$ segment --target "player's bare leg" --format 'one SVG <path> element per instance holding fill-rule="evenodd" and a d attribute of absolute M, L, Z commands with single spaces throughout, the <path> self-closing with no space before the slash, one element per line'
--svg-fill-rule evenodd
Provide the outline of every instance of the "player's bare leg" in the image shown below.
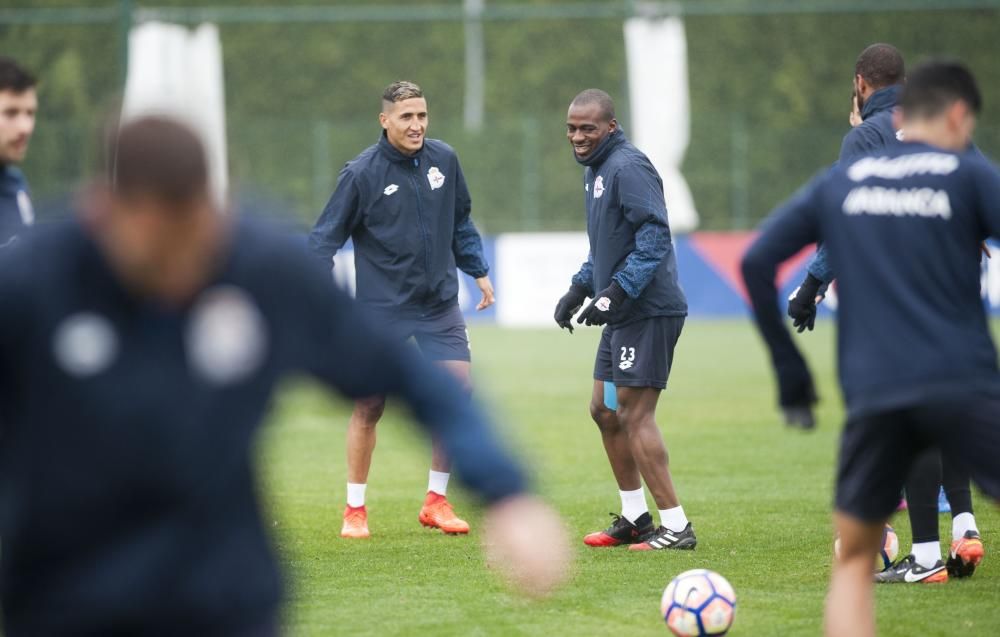
<path fill-rule="evenodd" d="M 450 462 L 443 449 L 435 441 L 432 446 L 432 454 L 427 493 L 419 517 L 421 524 L 431 528 L 438 528 L 448 534 L 464 534 L 469 532 L 469 524 L 456 516 L 446 496 L 446 491 L 450 473 Z M 458 380 L 466 393 L 471 395 L 471 365 L 469 361 L 455 360 L 445 360 L 436 362 Z"/>
<path fill-rule="evenodd" d="M 884 522 L 864 522 L 845 513 L 835 512 L 835 525 L 840 537 L 840 557 L 834 561 L 825 612 L 825 634 L 829 637 L 849 635 L 853 637 L 875 637 L 874 597 L 872 572 L 872 559 L 879 549 Z"/>
<path fill-rule="evenodd" d="M 616 412 L 606 407 L 604 399 L 604 381 L 594 381 L 590 410 L 591 417 L 598 426 L 606 453 L 613 473 L 620 490 L 625 491 L 633 491 L 642 488 L 640 472 L 633 457 L 627 431 L 620 425 Z"/>
<path fill-rule="evenodd" d="M 646 534 L 653 530 L 652 520 L 647 508 L 640 473 L 632 454 L 627 431 L 620 425 L 616 412 L 606 407 L 604 395 L 604 381 L 594 381 L 590 409 L 591 417 L 598 426 L 604 447 L 622 499 L 622 516 L 613 515 L 613 522 L 607 529 L 588 534 L 583 538 L 586 545 L 596 547 L 606 547 L 637 542 Z"/>
<path fill-rule="evenodd" d="M 348 425 L 347 442 L 348 503 L 344 513 L 344 520 L 341 536 L 347 538 L 368 538 L 370 534 L 367 523 L 367 511 L 365 505 L 365 491 L 371 463 L 372 454 L 376 444 L 376 426 L 384 411 L 385 397 L 378 396 L 356 400 Z"/>
<path fill-rule="evenodd" d="M 641 475 L 652 495 L 660 514 L 660 527 L 644 541 L 629 547 L 635 550 L 645 550 L 667 548 L 693 549 L 697 542 L 690 524 L 679 502 L 669 469 L 669 456 L 660 431 L 655 420 L 655 411 L 660 393 L 659 389 L 648 387 L 618 387 L 617 392 L 618 406 L 617 415 L 619 423 L 627 433 L 632 456 Z"/>
<path fill-rule="evenodd" d="M 618 419 L 626 433 L 632 457 L 653 497 L 659 509 L 675 508 L 679 503 L 669 470 L 668 453 L 660 431 L 655 420 L 655 411 L 659 396 L 660 390 L 653 388 L 619 387 L 618 392 Z"/>
<path fill-rule="evenodd" d="M 372 454 L 376 444 L 376 426 L 384 412 L 385 404 L 385 398 L 380 396 L 356 400 L 348 425 L 347 436 L 347 464 L 348 482 L 358 484 L 366 484 L 370 469 Z"/>

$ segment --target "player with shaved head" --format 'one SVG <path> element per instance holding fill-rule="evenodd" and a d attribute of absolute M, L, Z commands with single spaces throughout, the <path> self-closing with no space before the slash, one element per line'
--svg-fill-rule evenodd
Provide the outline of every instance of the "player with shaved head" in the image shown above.
<path fill-rule="evenodd" d="M 569 292 L 558 301 L 554 319 L 559 326 L 573 332 L 572 320 L 588 296 L 592 299 L 576 322 L 604 327 L 595 365 L 590 410 L 601 436 L 619 491 L 622 509 L 607 529 L 586 535 L 583 543 L 596 547 L 627 545 L 633 550 L 694 549 L 698 542 L 678 498 L 669 469 L 667 451 L 654 414 L 661 391 L 666 388 L 674 353 L 687 313 L 687 304 L 679 283 L 660 176 L 647 158 L 628 141 L 616 118 L 613 100 L 605 91 L 590 88 L 577 95 L 567 109 L 567 136 L 577 161 L 585 167 L 584 184 L 590 254 L 572 281 Z M 653 525 L 643 489 L 643 480 L 649 488 L 659 511 L 660 526 Z"/>

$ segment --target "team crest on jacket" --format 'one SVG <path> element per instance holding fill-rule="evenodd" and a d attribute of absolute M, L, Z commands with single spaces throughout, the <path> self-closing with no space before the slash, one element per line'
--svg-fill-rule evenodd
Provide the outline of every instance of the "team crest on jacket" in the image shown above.
<path fill-rule="evenodd" d="M 118 354 L 118 337 L 111 323 L 104 317 L 91 312 L 80 312 L 72 315 L 63 320 L 56 329 L 53 340 L 53 352 L 60 367 L 69 374 L 80 378 L 93 376 L 103 371 L 112 364 Z"/>
<path fill-rule="evenodd" d="M 594 187 L 593 194 L 595 199 L 601 198 L 603 194 L 605 189 L 602 176 L 597 176 L 594 183 Z"/>
<path fill-rule="evenodd" d="M 266 355 L 268 347 L 268 336 L 265 322 L 252 298 L 238 287 L 226 285 L 213 288 L 204 293 L 193 308 L 187 329 L 186 343 L 189 362 L 194 370 L 204 379 L 212 383 L 223 385 L 241 381 L 257 370 Z"/>
<path fill-rule="evenodd" d="M 431 189 L 434 190 L 443 186 L 445 181 L 445 177 L 438 167 L 432 167 L 428 170 L 427 176 Z"/>

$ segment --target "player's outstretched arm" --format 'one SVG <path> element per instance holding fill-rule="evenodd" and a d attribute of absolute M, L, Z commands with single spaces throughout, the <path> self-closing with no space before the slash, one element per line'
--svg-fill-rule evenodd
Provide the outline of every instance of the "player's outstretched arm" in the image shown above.
<path fill-rule="evenodd" d="M 567 534 L 554 510 L 527 493 L 526 477 L 518 464 L 496 439 L 491 422 L 448 373 L 421 358 L 414 350 L 385 336 L 346 294 L 335 287 L 313 261 L 302 255 L 284 272 L 287 282 L 273 302 L 284 310 L 288 322 L 277 326 L 277 338 L 284 339 L 285 366 L 309 372 L 334 389 L 352 398 L 381 394 L 398 396 L 409 406 L 416 420 L 445 450 L 459 479 L 487 503 L 487 551 L 500 572 L 509 578 L 518 591 L 531 595 L 543 595 L 567 579 L 571 555 Z M 537 532 L 544 529 L 548 536 L 545 543 L 537 542 Z"/>
<path fill-rule="evenodd" d="M 805 361 L 793 342 L 784 324 L 777 301 L 776 272 L 779 264 L 816 239 L 816 224 L 812 202 L 816 186 L 814 182 L 801 190 L 772 214 L 764 224 L 761 233 L 742 259 L 742 272 L 758 329 L 769 350 L 779 385 L 779 402 L 785 410 L 808 408 L 817 400 L 812 378 Z"/>

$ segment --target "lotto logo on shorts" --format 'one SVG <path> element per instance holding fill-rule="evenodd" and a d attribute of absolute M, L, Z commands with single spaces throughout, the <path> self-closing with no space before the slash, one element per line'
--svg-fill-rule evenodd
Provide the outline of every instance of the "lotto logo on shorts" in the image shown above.
<path fill-rule="evenodd" d="M 635 359 L 635 347 L 620 347 L 621 351 L 619 369 L 624 371 L 629 369 L 633 366 Z"/>

